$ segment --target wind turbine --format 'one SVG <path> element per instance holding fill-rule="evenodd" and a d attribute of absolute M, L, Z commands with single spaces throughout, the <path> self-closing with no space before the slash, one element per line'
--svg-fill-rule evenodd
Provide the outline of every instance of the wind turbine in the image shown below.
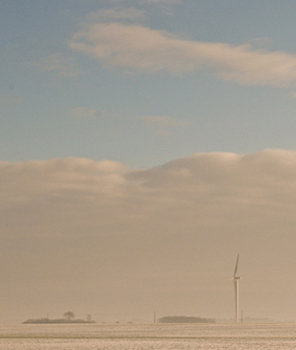
<path fill-rule="evenodd" d="M 236 276 L 237 271 L 238 267 L 239 258 L 239 254 L 238 254 L 235 267 L 233 278 L 234 282 L 235 296 L 235 319 L 236 323 L 239 323 L 239 283 L 240 277 Z"/>

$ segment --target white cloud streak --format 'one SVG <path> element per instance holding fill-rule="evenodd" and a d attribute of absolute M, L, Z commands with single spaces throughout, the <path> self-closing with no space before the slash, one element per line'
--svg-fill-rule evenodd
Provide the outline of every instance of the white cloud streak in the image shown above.
<path fill-rule="evenodd" d="M 120 67 L 133 71 L 154 73 L 161 71 L 166 71 L 172 74 L 188 73 L 202 69 L 209 69 L 215 71 L 220 78 L 242 84 L 272 85 L 281 87 L 295 85 L 296 77 L 296 55 L 280 51 L 267 51 L 260 49 L 254 49 L 249 45 L 230 45 L 226 43 L 199 42 L 182 38 L 165 31 L 155 30 L 140 25 L 114 22 L 106 23 L 98 23 L 90 22 L 85 24 L 84 28 L 75 34 L 69 44 L 71 49 L 92 57 L 107 67 Z"/>

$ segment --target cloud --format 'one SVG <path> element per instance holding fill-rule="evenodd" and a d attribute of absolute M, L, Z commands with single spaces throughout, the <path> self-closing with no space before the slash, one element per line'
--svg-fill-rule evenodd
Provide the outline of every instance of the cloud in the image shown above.
<path fill-rule="evenodd" d="M 108 160 L 98 161 L 81 158 L 57 159 L 19 163 L 0 162 L 0 187 L 2 279 L 2 315 L 18 314 L 23 318 L 49 311 L 69 309 L 72 304 L 79 314 L 92 309 L 93 318 L 99 320 L 140 317 L 156 308 L 162 315 L 167 313 L 231 317 L 233 309 L 233 293 L 231 279 L 237 253 L 241 253 L 240 275 L 242 275 L 242 303 L 250 316 L 265 315 L 276 318 L 280 312 L 291 312 L 291 303 L 295 297 L 295 283 L 289 277 L 296 273 L 295 247 L 296 151 L 266 150 L 258 153 L 242 155 L 230 153 L 199 153 L 148 169 L 129 169 L 120 163 Z M 203 300 L 196 307 L 194 300 Z"/>
<path fill-rule="evenodd" d="M 179 126 L 184 124 L 184 121 L 168 116 L 142 116 L 144 117 L 139 117 L 139 119 L 144 121 L 147 127 L 151 127 L 155 129 L 156 129 L 155 134 L 161 136 L 167 135 L 169 134 L 169 130 L 167 129 L 175 128 Z"/>
<path fill-rule="evenodd" d="M 182 0 L 137 0 L 137 2 L 144 4 L 169 4 L 167 5 L 174 4 L 181 4 L 182 2 Z"/>
<path fill-rule="evenodd" d="M 70 112 L 74 117 L 83 118 L 89 118 L 93 119 L 101 116 L 103 114 L 98 110 L 92 109 L 85 107 L 75 107 L 71 109 L 70 108 Z"/>
<path fill-rule="evenodd" d="M 184 1 L 182 0 L 131 0 L 133 1 L 127 0 L 107 0 L 108 3 L 115 3 L 124 5 L 124 4 L 132 2 L 136 4 L 169 4 L 167 5 L 174 4 L 180 4 Z"/>
<path fill-rule="evenodd" d="M 34 215 L 34 211 L 43 207 L 42 219 L 47 220 L 47 212 L 55 213 L 56 217 L 62 213 L 52 205 L 59 202 L 67 212 L 72 207 L 71 223 L 89 214 L 83 210 L 91 204 L 100 217 L 100 209 L 109 214 L 102 220 L 106 224 L 111 214 L 115 212 L 114 220 L 105 227 L 102 232 L 109 229 L 124 218 L 128 221 L 137 213 L 155 224 L 160 224 L 159 218 L 153 216 L 158 212 L 173 219 L 180 220 L 183 214 L 188 220 L 192 212 L 199 213 L 198 219 L 194 216 L 189 219 L 198 227 L 206 225 L 210 227 L 221 225 L 229 226 L 229 218 L 234 212 L 244 214 L 244 218 L 234 216 L 231 225 L 250 224 L 254 219 L 276 211 L 279 222 L 294 212 L 294 200 L 296 196 L 295 176 L 296 170 L 296 151 L 267 150 L 256 154 L 242 155 L 223 153 L 197 154 L 176 160 L 158 167 L 145 170 L 128 170 L 123 164 L 112 161 L 104 161 L 98 162 L 82 158 L 56 159 L 45 161 L 32 161 L 25 163 L 0 162 L 2 203 L 6 210 L 11 206 L 10 217 L 14 218 L 16 206 L 26 204 L 33 211 L 25 215 Z M 103 224 L 96 219 L 88 223 L 95 226 Z M 133 226 L 141 223 L 137 220 L 129 222 Z"/>
<path fill-rule="evenodd" d="M 144 15 L 144 12 L 135 8 L 126 8 L 128 9 L 122 8 L 115 8 L 111 9 L 103 9 L 89 13 L 87 17 L 88 21 L 98 21 L 103 22 L 112 20 L 119 21 L 123 20 L 124 21 L 132 21 L 136 20 L 140 18 Z"/>
<path fill-rule="evenodd" d="M 96 196 L 100 193 L 111 193 L 124 179 L 121 174 L 126 171 L 126 167 L 120 163 L 106 160 L 98 162 L 82 158 L 70 158 L 68 159 L 55 159 L 47 161 L 32 161 L 25 163 L 12 163 L 4 162 L 0 163 L 2 185 L 0 187 L 4 190 L 2 198 L 7 198 L 7 205 L 24 205 L 37 204 L 40 198 L 41 202 L 44 200 L 54 201 L 57 199 L 63 200 L 64 195 L 72 197 L 73 194 L 75 198 L 79 193 L 83 196 Z M 9 180 L 10 177 L 16 180 L 15 184 Z M 88 184 L 92 183 L 91 190 Z M 119 192 L 114 194 L 118 196 Z M 19 178 L 18 174 L 22 174 Z"/>
<path fill-rule="evenodd" d="M 69 44 L 70 48 L 96 59 L 106 67 L 121 67 L 130 71 L 155 73 L 161 71 L 166 71 L 172 74 L 188 73 L 202 69 L 212 70 L 222 79 L 243 84 L 286 86 L 294 85 L 296 80 L 296 55 L 280 51 L 268 51 L 261 49 L 255 49 L 250 45 L 231 45 L 226 43 L 212 42 L 201 42 L 186 39 L 165 31 L 157 30 L 135 24 L 111 22 L 107 23 L 99 23 L 89 22 L 79 31 L 75 34 Z"/>
<path fill-rule="evenodd" d="M 74 77 L 80 76 L 80 75 L 84 74 L 78 67 L 78 65 L 75 60 L 71 57 L 60 53 L 57 53 L 44 57 L 37 62 L 30 63 L 30 65 L 44 72 L 56 72 L 58 76 L 65 78 Z"/>
<path fill-rule="evenodd" d="M 169 128 L 176 127 L 182 124 L 182 121 L 179 120 L 175 118 L 168 116 L 142 116 L 144 117 L 140 117 L 140 119 L 144 120 L 148 126 L 153 125 L 157 126 L 158 127 L 162 127 Z"/>

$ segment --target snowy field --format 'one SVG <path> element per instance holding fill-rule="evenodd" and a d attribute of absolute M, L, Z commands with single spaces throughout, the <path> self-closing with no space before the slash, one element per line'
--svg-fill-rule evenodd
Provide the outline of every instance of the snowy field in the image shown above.
<path fill-rule="evenodd" d="M 173 325 L 165 324 L 135 325 L 131 324 L 127 325 L 102 325 L 94 324 L 92 325 L 30 325 L 0 326 L 0 350 L 48 350 L 52 349 L 59 350 L 141 350 L 156 350 L 160 349 L 169 350 L 193 350 L 198 349 L 202 350 L 231 349 L 240 350 L 259 349 L 296 349 L 296 324 L 240 325 L 228 325 L 224 324 L 206 325 Z"/>

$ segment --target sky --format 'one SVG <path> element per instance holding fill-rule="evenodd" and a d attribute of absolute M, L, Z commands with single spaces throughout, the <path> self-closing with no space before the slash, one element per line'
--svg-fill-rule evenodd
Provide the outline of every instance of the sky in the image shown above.
<path fill-rule="evenodd" d="M 296 79 L 295 1 L 191 0 L 1 0 L 0 5 L 0 159 L 1 257 L 0 322 L 20 322 L 27 318 L 50 316 L 57 318 L 70 309 L 78 316 L 92 314 L 94 319 L 107 322 L 139 320 L 152 321 L 154 311 L 160 316 L 181 315 L 220 318 L 234 318 L 234 291 L 232 279 L 237 253 L 240 257 L 238 273 L 241 277 L 241 304 L 245 317 L 295 320 L 296 266 L 295 247 L 296 151 L 295 131 Z"/>

